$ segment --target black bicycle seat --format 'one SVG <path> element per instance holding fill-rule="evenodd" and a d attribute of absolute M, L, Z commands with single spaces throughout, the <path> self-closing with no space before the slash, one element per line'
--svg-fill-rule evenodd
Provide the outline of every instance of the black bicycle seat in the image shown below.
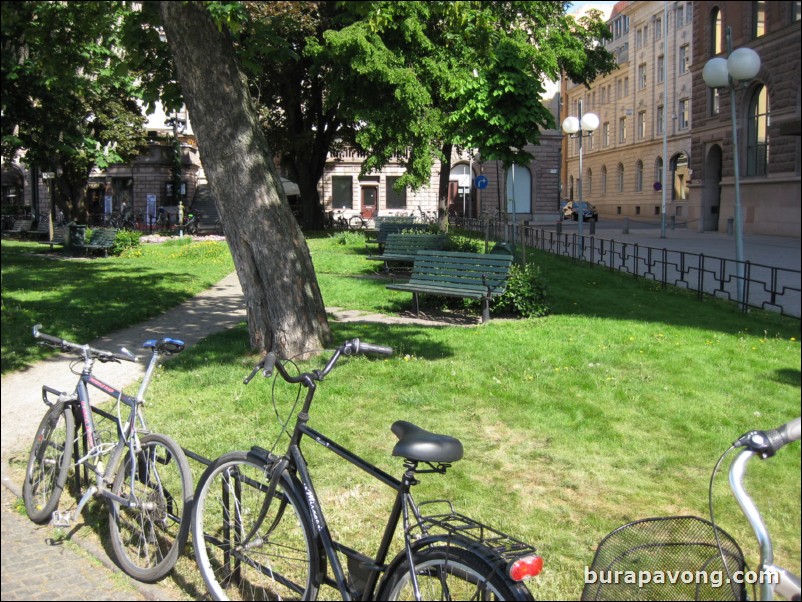
<path fill-rule="evenodd" d="M 449 463 L 460 460 L 463 456 L 463 445 L 458 439 L 445 435 L 436 434 L 425 430 L 407 421 L 397 421 L 392 425 L 391 430 L 399 439 L 393 450 L 392 455 L 415 461 Z"/>

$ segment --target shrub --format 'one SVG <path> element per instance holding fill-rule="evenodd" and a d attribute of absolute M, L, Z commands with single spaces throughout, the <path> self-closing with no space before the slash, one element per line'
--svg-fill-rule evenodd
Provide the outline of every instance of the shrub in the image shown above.
<path fill-rule="evenodd" d="M 117 256 L 130 249 L 140 246 L 140 241 L 141 233 L 136 231 L 126 230 L 121 230 L 117 232 L 114 245 L 110 250 L 110 255 Z"/>
<path fill-rule="evenodd" d="M 344 230 L 333 235 L 333 237 L 337 244 L 348 246 L 356 246 L 365 244 L 365 237 L 363 233 L 359 231 Z"/>
<path fill-rule="evenodd" d="M 482 253 L 484 250 L 484 243 L 481 239 L 472 238 L 462 235 L 449 234 L 447 248 L 448 251 L 461 252 Z"/>
<path fill-rule="evenodd" d="M 506 292 L 492 303 L 491 310 L 494 314 L 505 314 L 510 313 L 526 318 L 541 317 L 550 313 L 546 301 L 547 287 L 541 272 L 540 268 L 528 262 L 524 267 L 516 263 L 511 266 L 509 279 Z"/>

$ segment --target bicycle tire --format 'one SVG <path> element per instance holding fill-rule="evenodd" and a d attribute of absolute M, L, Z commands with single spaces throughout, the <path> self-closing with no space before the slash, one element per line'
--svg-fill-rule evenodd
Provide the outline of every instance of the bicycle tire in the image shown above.
<path fill-rule="evenodd" d="M 436 545 L 415 551 L 412 557 L 422 600 L 533 600 L 531 593 L 523 584 L 514 581 L 499 568 L 499 563 L 494 564 L 475 551 L 451 545 Z M 407 559 L 395 565 L 387 575 L 381 585 L 376 599 L 392 601 L 399 600 L 416 600 Z M 492 552 L 488 551 L 488 558 L 492 556 Z"/>
<path fill-rule="evenodd" d="M 60 401 L 48 409 L 37 430 L 31 450 L 23 484 L 23 499 L 27 514 L 32 521 L 38 524 L 43 524 L 49 522 L 54 511 L 57 507 L 68 476 L 72 458 L 72 450 L 75 433 L 75 424 L 72 407 Z"/>
<path fill-rule="evenodd" d="M 156 582 L 171 571 L 188 539 L 192 500 L 193 483 L 189 465 L 182 448 L 170 438 L 159 434 L 148 434 L 140 437 L 141 450 L 136 453 L 136 467 L 133 484 L 137 505 L 129 507 L 112 499 L 109 503 L 109 529 L 113 552 L 120 567 L 131 577 L 144 582 Z M 132 486 L 131 473 L 133 456 L 128 451 L 116 474 L 111 493 L 124 499 L 130 499 Z"/>
<path fill-rule="evenodd" d="M 363 228 L 366 222 L 359 216 L 353 216 L 348 220 L 348 225 L 349 229 L 354 230 L 359 230 Z"/>
<path fill-rule="evenodd" d="M 197 487 L 192 522 L 193 542 L 197 563 L 212 600 L 315 600 L 322 580 L 319 542 L 314 537 L 311 523 L 298 488 L 286 472 L 279 478 L 267 515 L 263 515 L 265 496 L 269 482 L 271 464 L 245 452 L 233 452 L 221 456 L 207 468 Z M 243 547 L 238 540 L 251 534 L 255 527 L 257 531 Z"/>

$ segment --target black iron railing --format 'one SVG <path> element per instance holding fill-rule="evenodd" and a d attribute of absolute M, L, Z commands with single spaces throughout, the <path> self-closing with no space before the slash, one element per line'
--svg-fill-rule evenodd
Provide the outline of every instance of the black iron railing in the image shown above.
<path fill-rule="evenodd" d="M 453 220 L 456 227 L 483 233 L 492 241 L 514 240 L 519 244 L 523 243 L 529 248 L 547 252 L 631 275 L 636 278 L 650 279 L 661 284 L 662 288 L 673 286 L 695 291 L 700 300 L 706 296 L 725 299 L 738 304 L 744 312 L 751 308 L 775 311 L 790 317 L 800 319 L 800 283 L 802 279 L 800 270 L 792 270 L 743 261 L 742 277 L 739 273 L 739 262 L 692 252 L 656 248 L 630 242 L 621 242 L 592 235 L 583 235 L 581 245 L 578 233 L 564 233 L 533 226 L 519 226 L 514 233 L 512 225 L 497 221 L 458 218 Z M 738 299 L 739 282 L 743 282 L 743 300 Z"/>

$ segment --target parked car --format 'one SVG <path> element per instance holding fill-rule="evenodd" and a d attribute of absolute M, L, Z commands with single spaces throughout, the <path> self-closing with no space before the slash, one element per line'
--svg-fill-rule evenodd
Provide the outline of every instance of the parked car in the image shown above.
<path fill-rule="evenodd" d="M 594 205 L 584 201 L 568 201 L 563 207 L 562 212 L 563 210 L 562 216 L 564 220 L 571 219 L 578 222 L 579 210 L 583 210 L 584 221 L 598 221 L 598 213 Z"/>

